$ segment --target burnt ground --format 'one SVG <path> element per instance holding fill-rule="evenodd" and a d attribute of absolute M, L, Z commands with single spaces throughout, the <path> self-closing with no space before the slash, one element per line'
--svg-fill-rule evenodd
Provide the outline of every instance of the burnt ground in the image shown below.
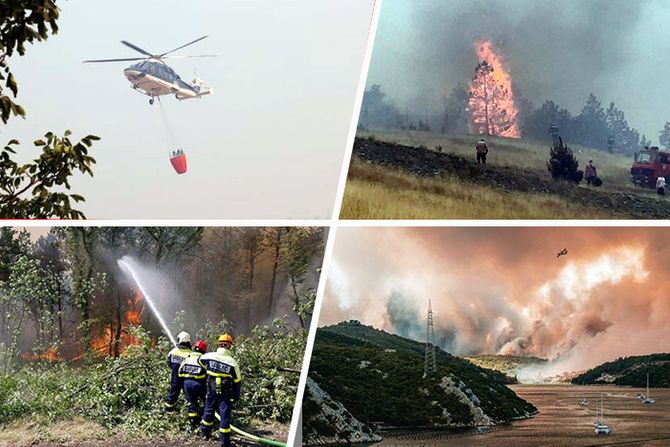
<path fill-rule="evenodd" d="M 133 442 L 109 441 L 92 441 L 65 443 L 37 443 L 32 445 L 42 447 L 219 447 L 218 439 L 209 441 L 157 441 Z M 233 440 L 234 445 L 241 447 L 252 446 L 257 446 L 260 444 L 255 444 L 245 443 L 238 440 Z M 13 445 L 9 442 L 8 447 Z M 0 446 L 4 446 L 1 441 Z M 25 444 L 16 444 L 20 446 Z"/>
<path fill-rule="evenodd" d="M 135 437 L 122 431 L 108 432 L 101 428 L 98 424 L 79 418 L 75 418 L 71 421 L 16 421 L 8 426 L 0 425 L 0 447 L 130 447 L 215 447 L 219 445 L 217 432 L 214 437 L 209 440 L 203 440 L 194 432 L 170 432 L 163 435 L 144 436 L 140 432 Z M 254 426 L 253 434 L 271 439 L 284 440 L 288 437 L 288 426 L 282 424 L 257 422 Z M 233 434 L 232 438 L 234 445 L 241 447 L 257 447 L 261 445 Z"/>
<path fill-rule="evenodd" d="M 480 165 L 473 161 L 454 154 L 436 152 L 420 147 L 414 147 L 368 139 L 355 138 L 353 156 L 364 161 L 403 170 L 422 177 L 451 176 L 460 180 L 511 192 L 539 193 L 559 195 L 577 204 L 606 211 L 616 218 L 661 219 L 670 218 L 670 203 L 652 196 L 620 191 L 608 191 L 592 188 L 586 189 L 569 182 L 552 179 L 548 172 L 546 177 L 528 169 L 490 165 Z"/>
<path fill-rule="evenodd" d="M 67 442 L 62 443 L 50 442 L 33 442 L 29 443 L 5 441 L 0 441 L 0 447 L 11 447 L 15 446 L 20 447 L 28 446 L 45 447 L 219 447 L 218 438 L 207 441 L 195 439 L 193 440 L 175 440 L 165 441 L 157 440 L 134 442 L 116 440 Z M 233 444 L 239 447 L 246 447 L 259 446 L 260 444 L 243 441 L 238 438 L 233 437 Z"/>

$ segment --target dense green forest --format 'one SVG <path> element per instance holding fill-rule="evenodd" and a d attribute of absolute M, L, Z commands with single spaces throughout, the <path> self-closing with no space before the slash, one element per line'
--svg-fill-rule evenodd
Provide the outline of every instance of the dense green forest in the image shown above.
<path fill-rule="evenodd" d="M 507 379 L 503 374 L 481 368 L 437 348 L 437 372 L 424 378 L 424 344 L 351 321 L 321 328 L 317 332 L 310 367 L 310 376 L 336 401 L 341 402 L 352 415 L 364 423 L 381 422 L 390 426 L 470 426 L 485 423 L 495 423 L 528 416 L 537 410 L 534 406 L 518 397 L 506 385 Z M 307 407 L 303 418 L 310 418 Z"/>
<path fill-rule="evenodd" d="M 205 339 L 213 349 L 217 335 L 225 331 L 236 335 L 235 352 L 245 379 L 235 423 L 251 428 L 274 421 L 287 431 L 292 412 L 322 258 L 324 233 L 321 228 L 75 227 L 17 229 L 6 227 L 0 229 L 0 442 L 12 423 L 35 418 L 53 423 L 79 416 L 102 427 L 106 436 L 110 434 L 126 437 L 185 433 L 186 419 L 183 414 L 163 415 L 162 406 L 169 381 L 169 370 L 165 365 L 165 356 L 172 346 L 143 294 L 116 262 L 120 257 L 130 257 L 137 266 L 143 289 L 152 299 L 173 334 L 186 329 L 194 339 Z"/>
<path fill-rule="evenodd" d="M 649 374 L 649 387 L 670 387 L 670 354 L 650 354 L 652 355 L 622 357 L 613 361 L 602 364 L 572 379 L 572 383 L 577 384 L 596 384 L 613 383 L 617 385 L 622 385 L 638 387 L 646 387 L 647 379 L 647 374 Z"/>

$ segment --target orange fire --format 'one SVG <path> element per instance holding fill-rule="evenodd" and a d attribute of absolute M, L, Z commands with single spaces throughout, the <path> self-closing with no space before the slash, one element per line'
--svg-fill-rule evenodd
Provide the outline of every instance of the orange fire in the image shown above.
<path fill-rule="evenodd" d="M 36 354 L 29 352 L 24 352 L 21 356 L 24 360 L 29 361 L 46 360 L 50 362 L 54 362 L 58 360 L 59 356 L 55 348 L 50 347 L 44 352 L 40 354 Z"/>
<path fill-rule="evenodd" d="M 520 132 L 518 124 L 518 110 L 514 99 L 512 78 L 504 66 L 502 58 L 496 54 L 489 40 L 481 40 L 474 43 L 479 62 L 485 62 L 493 69 L 487 73 L 477 76 L 470 82 L 470 98 L 468 102 L 468 109 L 471 119 L 473 132 L 490 135 L 495 135 L 512 138 L 520 138 Z"/>
<path fill-rule="evenodd" d="M 129 326 L 139 326 L 142 322 L 142 316 L 144 311 L 143 296 L 136 290 L 134 298 L 128 299 L 127 304 L 127 309 L 122 318 L 122 331 L 119 341 L 119 353 L 122 353 L 128 346 L 137 345 L 141 342 L 125 330 Z M 102 334 L 93 338 L 91 345 L 93 350 L 105 355 L 109 355 L 110 344 L 114 343 L 116 328 L 111 325 L 106 325 L 103 329 Z"/>

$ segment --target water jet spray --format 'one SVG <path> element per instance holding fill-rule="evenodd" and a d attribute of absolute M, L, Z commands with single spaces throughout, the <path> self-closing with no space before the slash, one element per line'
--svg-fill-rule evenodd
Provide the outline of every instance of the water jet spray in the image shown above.
<path fill-rule="evenodd" d="M 133 280 L 144 298 L 149 305 L 152 311 L 157 318 L 161 326 L 173 345 L 176 346 L 177 342 L 168 327 L 154 303 L 152 297 L 147 293 L 140 280 L 132 264 L 128 260 L 130 256 L 125 256 L 117 261 L 117 263 L 121 269 L 127 273 Z"/>

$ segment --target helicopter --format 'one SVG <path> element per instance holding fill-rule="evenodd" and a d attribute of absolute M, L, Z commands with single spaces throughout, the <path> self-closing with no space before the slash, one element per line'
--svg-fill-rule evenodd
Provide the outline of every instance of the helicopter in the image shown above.
<path fill-rule="evenodd" d="M 88 60 L 82 62 L 87 63 L 115 62 L 128 61 L 141 61 L 125 69 L 124 74 L 135 90 L 150 97 L 149 103 L 153 104 L 155 98 L 173 93 L 178 100 L 194 98 L 199 98 L 203 96 L 213 94 L 213 88 L 203 86 L 203 82 L 196 77 L 191 83 L 184 82 L 172 68 L 165 63 L 164 59 L 172 59 L 202 57 L 216 57 L 216 55 L 176 56 L 168 56 L 169 54 L 198 42 L 209 36 L 204 36 L 161 54 L 153 54 L 125 40 L 120 42 L 146 57 Z"/>

